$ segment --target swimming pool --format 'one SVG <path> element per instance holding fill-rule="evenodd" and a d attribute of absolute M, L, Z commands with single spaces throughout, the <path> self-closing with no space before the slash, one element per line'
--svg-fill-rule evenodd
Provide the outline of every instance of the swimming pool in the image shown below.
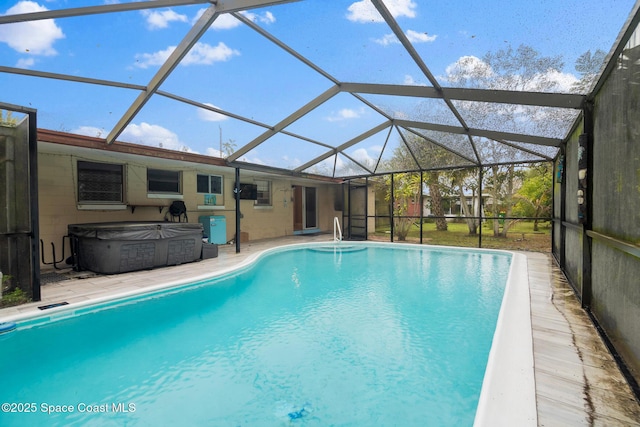
<path fill-rule="evenodd" d="M 171 291 L 90 307 L 57 310 L 45 319 L 25 319 L 17 330 L 1 340 L 0 371 L 4 381 L 1 402 L 36 403 L 35 414 L 0 414 L 2 425 L 23 424 L 25 419 L 64 424 L 141 422 L 153 424 L 186 421 L 190 424 L 237 425 L 276 425 L 294 423 L 301 425 L 467 425 L 472 424 L 507 276 L 514 273 L 509 254 L 487 251 L 436 250 L 403 246 L 400 251 L 385 245 L 344 244 L 337 249 L 326 245 L 274 250 L 256 266 L 247 266 L 238 272 Z M 453 266 L 452 259 L 462 262 Z"/>

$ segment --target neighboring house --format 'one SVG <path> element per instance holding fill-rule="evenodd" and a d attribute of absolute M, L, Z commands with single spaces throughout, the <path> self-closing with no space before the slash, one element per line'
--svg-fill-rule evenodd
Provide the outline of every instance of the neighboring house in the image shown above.
<path fill-rule="evenodd" d="M 447 197 L 443 199 L 444 216 L 453 217 L 464 216 L 464 213 L 462 209 L 460 198 L 456 196 L 454 197 Z M 430 206 L 430 196 L 426 193 L 423 198 L 423 216 L 426 217 L 433 215 Z M 477 212 L 477 205 L 474 209 L 473 203 L 477 204 L 478 202 L 477 197 L 470 195 L 465 195 L 465 200 L 470 212 L 474 213 Z M 483 200 L 481 208 L 483 217 L 485 215 L 486 205 L 492 200 L 490 195 L 484 194 L 482 198 Z"/>
<path fill-rule="evenodd" d="M 220 158 L 133 144 L 117 143 L 109 146 L 101 139 L 40 129 L 38 133 L 38 186 L 40 238 L 43 242 L 45 262 L 52 262 L 52 243 L 56 246 L 57 257 L 61 257 L 62 242 L 69 224 L 122 221 L 163 221 L 171 201 L 178 200 L 185 202 L 189 222 L 197 223 L 200 216 L 224 216 L 226 220 L 226 240 L 230 241 L 235 237 L 236 203 L 234 196 L 235 168 L 229 167 Z M 337 198 L 343 197 L 339 182 L 327 179 L 321 181 L 247 170 L 240 170 L 240 183 L 255 185 L 257 200 L 240 200 L 241 236 L 252 240 L 332 230 L 334 216 L 341 217 L 341 213 L 335 210 Z"/>

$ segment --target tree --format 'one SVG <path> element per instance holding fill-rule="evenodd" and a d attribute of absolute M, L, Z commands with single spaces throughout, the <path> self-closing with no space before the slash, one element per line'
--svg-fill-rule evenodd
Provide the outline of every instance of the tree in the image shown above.
<path fill-rule="evenodd" d="M 462 214 L 466 220 L 469 231 L 469 235 L 476 235 L 479 224 L 479 219 L 480 199 L 478 192 L 478 182 L 477 175 L 472 170 L 467 168 L 450 172 L 452 179 L 452 186 L 455 190 L 460 202 Z M 467 196 L 464 189 L 471 191 L 471 209 L 467 201 Z"/>
<path fill-rule="evenodd" d="M 545 215 L 550 215 L 552 206 L 552 166 L 548 163 L 543 163 L 532 167 L 525 171 L 523 183 L 516 194 L 517 202 L 514 210 L 523 216 L 534 217 L 534 222 L 533 231 L 538 231 L 539 218 Z"/>
<path fill-rule="evenodd" d="M 580 80 L 573 84 L 572 91 L 584 94 L 588 93 L 606 59 L 606 53 L 599 49 L 592 54 L 590 50 L 584 53 L 576 60 L 575 69 L 580 74 Z"/>
<path fill-rule="evenodd" d="M 465 183 L 469 180 L 460 172 L 453 171 L 452 167 L 469 165 L 470 159 L 476 156 L 478 161 L 487 166 L 482 184 L 492 196 L 492 215 L 497 220 L 500 216 L 511 217 L 517 198 L 516 193 L 522 182 L 522 169 L 508 163 L 517 159 L 532 160 L 536 156 L 518 148 L 518 142 L 493 140 L 481 137 L 473 137 L 473 150 L 464 151 L 465 136 L 434 132 L 431 141 L 429 136 L 409 135 L 394 153 L 394 160 L 404 167 L 390 170 L 424 170 L 434 215 L 440 218 L 437 229 L 447 229 L 442 203 L 442 195 L 449 183 L 460 199 L 464 215 L 468 217 L 478 216 L 479 212 L 472 213 L 465 201 L 465 187 L 475 193 L 478 185 Z M 530 46 L 521 45 L 516 48 L 510 46 L 495 52 L 489 52 L 481 58 L 470 56 L 463 57 L 447 69 L 445 79 L 450 86 L 491 90 L 546 92 L 562 92 L 568 90 L 563 73 L 564 63 L 561 56 L 545 56 Z M 575 119 L 575 111 L 567 109 L 500 103 L 490 103 L 470 101 L 455 101 L 455 107 L 468 126 L 474 128 L 550 137 L 564 137 L 557 132 Z M 417 108 L 415 113 L 426 121 L 442 124 L 451 124 L 452 114 L 444 103 L 435 108 L 433 102 L 426 102 Z M 601 53 L 582 55 L 575 67 L 584 79 L 592 75 Z M 505 237 L 517 220 L 505 219 L 501 230 L 499 220 L 494 223 L 494 236 Z M 470 234 L 475 234 L 478 222 L 469 217 L 467 221 Z M 461 153 L 462 157 L 452 151 L 447 151 L 442 147 L 456 147 L 455 152 Z"/>
<path fill-rule="evenodd" d="M 486 187 L 492 197 L 491 212 L 493 219 L 493 233 L 494 237 L 507 237 L 508 232 L 519 220 L 513 220 L 514 194 L 516 190 L 516 182 L 521 180 L 521 174 L 523 173 L 512 164 L 508 165 L 494 165 L 490 167 L 485 177 L 487 183 Z M 499 228 L 502 224 L 502 229 Z"/>
<path fill-rule="evenodd" d="M 410 159 L 413 168 L 419 167 L 425 170 L 424 177 L 424 181 L 429 191 L 429 203 L 431 212 L 435 218 L 436 229 L 439 231 L 448 231 L 448 224 L 445 217 L 443 202 L 443 194 L 450 193 L 445 183 L 451 181 L 450 177 L 447 173 L 438 169 L 458 165 L 462 158 L 420 136 L 415 134 L 408 134 L 405 139 L 406 145 L 404 143 L 399 146 L 394 155 L 395 159 Z M 408 169 L 409 164 L 404 163 L 405 169 Z"/>
<path fill-rule="evenodd" d="M 436 228 L 439 231 L 447 231 L 448 227 L 446 219 L 444 216 L 444 211 L 442 201 L 442 196 L 440 180 L 441 172 L 432 170 L 426 173 L 426 183 L 429 189 L 430 203 L 431 211 L 435 218 Z"/>
<path fill-rule="evenodd" d="M 230 139 L 221 144 L 221 155 L 226 158 L 227 157 L 234 153 L 237 147 L 235 141 L 236 140 Z"/>
<path fill-rule="evenodd" d="M 393 202 L 394 231 L 400 242 L 405 240 L 411 228 L 415 223 L 415 219 L 412 215 L 416 213 L 410 210 L 412 206 L 417 206 L 421 209 L 421 192 L 422 187 L 419 174 L 411 173 L 393 174 L 393 192 L 394 198 Z M 390 191 L 387 198 L 390 199 Z"/>
<path fill-rule="evenodd" d="M 509 46 L 496 52 L 489 52 L 481 59 L 474 57 L 463 57 L 453 66 L 448 68 L 447 80 L 456 86 L 500 90 L 550 92 L 565 90 L 557 76 L 561 75 L 564 63 L 560 56 L 544 56 L 530 46 L 522 45 L 515 49 Z M 493 129 L 532 135 L 555 136 L 559 126 L 573 119 L 575 113 L 571 111 L 562 111 L 531 106 L 491 103 L 459 102 L 455 104 L 463 118 L 474 128 Z M 485 173 L 483 187 L 487 188 L 492 197 L 492 216 L 497 219 L 501 214 L 510 218 L 515 202 L 515 192 L 518 186 L 519 172 L 514 165 L 504 164 L 516 158 L 521 151 L 515 147 L 483 138 L 473 138 L 478 152 L 484 164 L 492 164 Z M 500 221 L 494 221 L 494 235 L 498 237 L 506 237 L 508 230 L 516 223 L 506 218 L 500 231 Z"/>
<path fill-rule="evenodd" d="M 0 110 L 0 125 L 9 126 L 14 126 L 18 123 L 18 119 L 14 117 L 13 118 L 12 111 L 10 111 Z"/>

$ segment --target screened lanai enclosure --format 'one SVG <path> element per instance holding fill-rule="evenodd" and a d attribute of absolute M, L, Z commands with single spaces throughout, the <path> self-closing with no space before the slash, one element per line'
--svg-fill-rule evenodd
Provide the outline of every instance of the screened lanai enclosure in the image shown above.
<path fill-rule="evenodd" d="M 550 251 L 620 360 L 637 395 L 640 372 L 640 4 L 631 0 L 510 2 L 484 1 L 431 2 L 414 0 L 319 1 L 219 0 L 94 1 L 82 0 L 72 2 L 6 1 L 0 11 L 0 77 L 4 127 L 15 124 L 6 118 L 12 104 L 19 111 L 37 111 L 39 128 L 95 137 L 102 144 L 131 143 L 220 158 L 229 169 L 309 179 L 341 186 L 341 197 L 336 201 L 346 238 Z"/>

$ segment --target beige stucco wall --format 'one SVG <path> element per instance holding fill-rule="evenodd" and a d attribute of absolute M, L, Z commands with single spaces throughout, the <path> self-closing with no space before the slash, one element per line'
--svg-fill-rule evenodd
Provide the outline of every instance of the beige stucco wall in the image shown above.
<path fill-rule="evenodd" d="M 293 223 L 293 209 L 294 203 L 292 185 L 299 185 L 318 188 L 318 228 L 323 232 L 333 231 L 333 218 L 337 216 L 341 219 L 342 213 L 334 210 L 334 198 L 341 195 L 340 185 L 334 185 L 304 182 L 282 178 L 277 179 L 267 178 L 271 183 L 272 202 L 270 206 L 256 206 L 252 200 L 240 200 L 241 226 L 241 232 L 248 234 L 249 240 L 253 240 L 285 236 L 294 234 Z M 227 235 L 229 241 L 235 234 L 235 224 L 236 218 L 235 205 L 236 201 L 232 195 L 235 178 L 233 174 L 224 176 L 224 209 L 198 213 L 202 215 L 222 215 L 226 216 Z M 258 179 L 262 180 L 266 178 L 251 176 L 243 172 L 240 178 L 241 182 L 251 183 Z"/>
<path fill-rule="evenodd" d="M 168 206 L 172 200 L 183 200 L 187 206 L 189 222 L 198 222 L 199 216 L 222 215 L 226 217 L 227 240 L 234 238 L 236 216 L 233 190 L 235 179 L 235 169 L 216 166 L 183 162 L 95 150 L 49 143 L 39 143 L 38 162 L 40 237 L 44 244 L 45 262 L 52 262 L 51 242 L 55 244 L 57 256 L 61 257 L 62 240 L 69 224 L 99 222 L 126 221 L 163 221 L 167 208 L 160 210 L 157 206 Z M 256 206 L 252 200 L 240 200 L 241 231 L 248 233 L 249 240 L 279 237 L 293 234 L 293 185 L 316 187 L 318 192 L 318 220 L 320 231 L 331 232 L 333 228 L 333 218 L 337 215 L 340 219 L 342 213 L 334 210 L 334 198 L 341 194 L 339 185 L 241 171 L 241 183 L 253 183 L 257 179 L 272 181 L 272 205 L 268 207 Z M 117 210 L 107 210 L 79 205 L 77 201 L 77 187 L 76 164 L 78 160 L 125 164 L 125 203 Z M 182 172 L 182 195 L 170 195 L 160 198 L 147 194 L 146 167 L 168 170 L 177 170 Z M 204 195 L 196 192 L 196 174 L 214 174 L 223 176 L 223 196 L 216 196 L 216 207 L 204 206 Z"/>

